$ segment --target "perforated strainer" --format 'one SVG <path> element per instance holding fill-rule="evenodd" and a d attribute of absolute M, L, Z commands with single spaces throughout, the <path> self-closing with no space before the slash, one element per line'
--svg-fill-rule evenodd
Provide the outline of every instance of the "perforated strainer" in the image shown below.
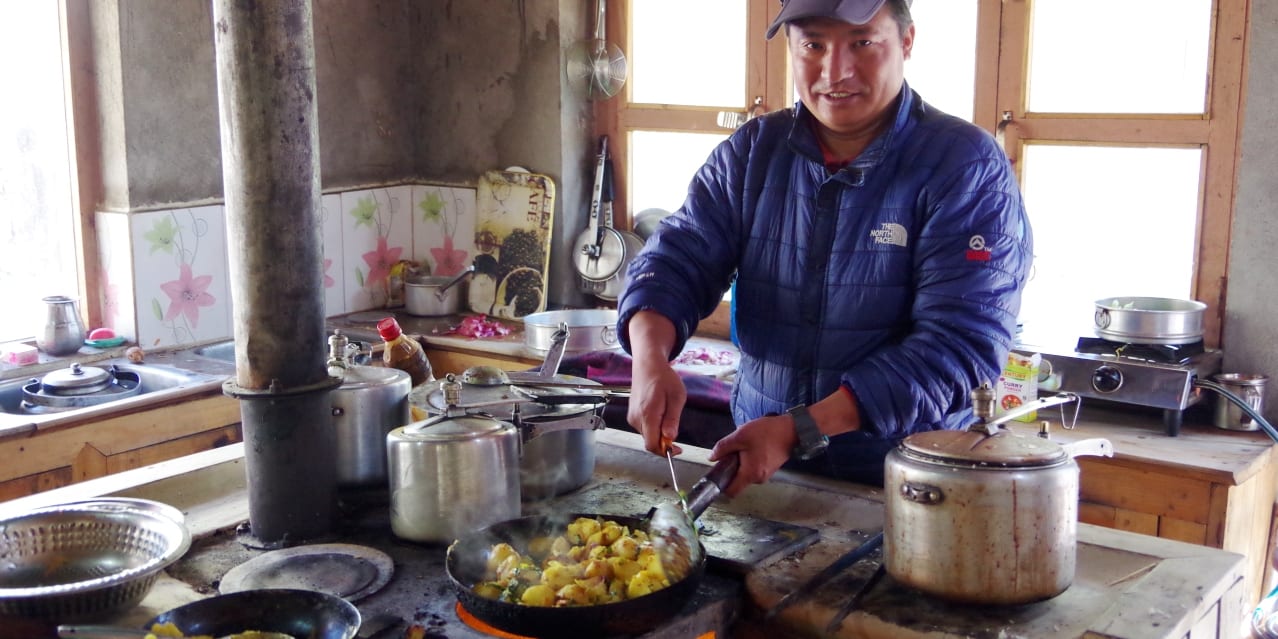
<path fill-rule="evenodd" d="M 568 55 L 566 65 L 567 76 L 572 85 L 587 98 L 593 100 L 601 100 L 610 98 L 618 94 L 626 81 L 628 70 L 626 57 L 619 47 L 607 41 L 605 22 L 605 0 L 596 0 L 596 13 L 595 38 L 584 41 L 575 45 Z"/>

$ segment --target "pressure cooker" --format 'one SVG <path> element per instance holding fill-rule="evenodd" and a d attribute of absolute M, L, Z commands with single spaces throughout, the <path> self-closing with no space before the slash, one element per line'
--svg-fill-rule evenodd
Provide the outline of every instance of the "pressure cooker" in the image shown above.
<path fill-rule="evenodd" d="M 896 581 L 949 601 L 979 604 L 1023 604 L 1055 597 L 1069 587 L 1075 574 L 1079 479 L 1078 455 L 1112 456 L 1112 445 L 1105 439 L 1090 439 L 1063 446 L 1037 434 L 1026 435 L 1001 428 L 1004 423 L 1032 411 L 1079 400 L 1077 395 L 1067 393 L 1030 402 L 993 420 L 994 393 L 987 383 L 972 393 L 976 422 L 962 431 L 940 430 L 911 435 L 887 456 L 885 464 L 886 515 L 884 545 L 884 567 Z"/>

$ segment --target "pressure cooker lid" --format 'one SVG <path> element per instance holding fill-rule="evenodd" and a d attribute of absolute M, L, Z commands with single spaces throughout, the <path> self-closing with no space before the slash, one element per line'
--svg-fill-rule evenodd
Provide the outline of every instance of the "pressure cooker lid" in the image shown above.
<path fill-rule="evenodd" d="M 73 363 L 70 367 L 50 372 L 43 377 L 41 381 L 45 390 L 57 394 L 78 394 L 100 390 L 110 383 L 112 376 L 107 370 L 92 366 L 82 366 L 78 363 Z"/>
<path fill-rule="evenodd" d="M 470 440 L 503 435 L 507 431 L 514 431 L 515 425 L 482 415 L 462 415 L 453 417 L 439 416 L 398 428 L 392 431 L 388 436 L 391 440 L 431 443 L 438 443 Z"/>
<path fill-rule="evenodd" d="M 1004 430 L 992 436 L 976 431 L 940 430 L 914 434 L 904 439 L 901 445 L 903 452 L 909 457 L 923 461 L 942 464 L 971 465 L 994 467 L 1036 467 L 1056 465 L 1068 459 L 1069 453 L 1055 442 L 1036 436 L 1027 436 Z"/>
<path fill-rule="evenodd" d="M 411 376 L 403 370 L 388 367 L 358 365 L 348 367 L 343 374 L 343 380 L 340 390 L 390 386 L 401 383 L 411 387 Z"/>

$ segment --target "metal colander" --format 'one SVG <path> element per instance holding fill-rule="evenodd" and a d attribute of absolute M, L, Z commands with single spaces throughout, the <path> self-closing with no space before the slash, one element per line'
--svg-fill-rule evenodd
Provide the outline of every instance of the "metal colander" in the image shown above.
<path fill-rule="evenodd" d="M 177 509 L 153 501 L 126 499 L 103 499 L 43 508 L 0 520 L 0 615 L 68 621 L 92 620 L 138 604 L 153 586 L 161 570 L 180 558 L 190 547 L 191 537 Z"/>

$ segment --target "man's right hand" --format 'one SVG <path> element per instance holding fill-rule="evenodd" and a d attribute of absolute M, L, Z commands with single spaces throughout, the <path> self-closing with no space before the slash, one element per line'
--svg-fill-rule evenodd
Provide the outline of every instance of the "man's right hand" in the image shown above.
<path fill-rule="evenodd" d="M 632 353 L 632 381 L 627 418 L 629 423 L 643 436 L 645 448 L 652 453 L 665 456 L 665 442 L 672 442 L 677 437 L 680 417 L 686 401 L 686 388 L 668 359 L 676 337 L 673 324 L 666 317 L 651 311 L 641 311 L 632 317 L 627 325 Z M 671 445 L 672 453 L 677 454 L 681 452 L 678 446 Z"/>

